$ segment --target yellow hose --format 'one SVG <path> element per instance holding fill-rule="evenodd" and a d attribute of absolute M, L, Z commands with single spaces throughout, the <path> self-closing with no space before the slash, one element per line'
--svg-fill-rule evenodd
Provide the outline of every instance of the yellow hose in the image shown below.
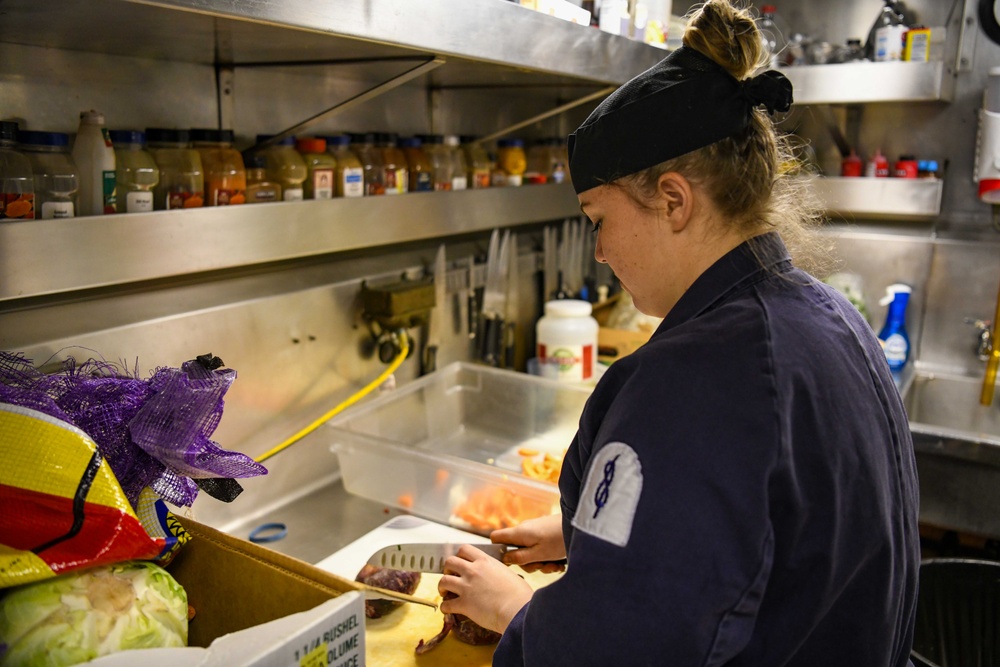
<path fill-rule="evenodd" d="M 405 359 L 408 353 L 408 336 L 404 333 L 400 336 L 401 342 L 399 353 L 390 364 L 377 378 L 344 401 L 293 435 L 258 457 L 254 461 L 262 462 L 279 453 L 318 428 L 324 423 L 337 414 L 356 403 L 383 383 L 391 375 L 395 372 Z"/>

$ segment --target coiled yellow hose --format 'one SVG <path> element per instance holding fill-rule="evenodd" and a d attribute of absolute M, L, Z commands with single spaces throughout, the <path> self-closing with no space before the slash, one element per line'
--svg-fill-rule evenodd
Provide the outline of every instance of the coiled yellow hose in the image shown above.
<path fill-rule="evenodd" d="M 340 412 L 356 403 L 382 384 L 391 375 L 395 372 L 405 359 L 409 350 L 408 337 L 404 332 L 401 337 L 400 351 L 385 370 L 374 380 L 360 390 L 296 433 L 255 459 L 258 462 L 262 462 L 279 453 L 318 428 L 324 423 Z"/>

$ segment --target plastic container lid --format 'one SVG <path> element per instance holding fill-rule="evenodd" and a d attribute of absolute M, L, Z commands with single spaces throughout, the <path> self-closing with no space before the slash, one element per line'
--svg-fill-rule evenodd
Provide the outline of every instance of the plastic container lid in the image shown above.
<path fill-rule="evenodd" d="M 89 110 L 80 112 L 80 120 L 85 123 L 92 124 L 99 124 L 103 125 L 105 121 L 105 117 L 103 113 L 95 110 Z"/>
<path fill-rule="evenodd" d="M 151 143 L 190 143 L 190 133 L 185 129 L 153 128 L 146 128 L 145 132 L 147 141 Z"/>
<path fill-rule="evenodd" d="M 262 154 L 255 152 L 245 152 L 242 154 L 246 170 L 247 169 L 261 169 L 266 168 L 266 158 Z"/>
<path fill-rule="evenodd" d="M 443 135 L 435 134 L 424 134 L 420 135 L 416 135 L 425 143 L 430 144 L 435 144 L 435 145 L 444 143 L 444 139 Z"/>
<path fill-rule="evenodd" d="M 196 142 L 227 143 L 232 143 L 234 139 L 234 132 L 230 129 L 221 130 L 201 128 L 192 128 L 190 131 L 190 140 Z"/>
<path fill-rule="evenodd" d="M 0 140 L 5 141 L 16 141 L 18 134 L 18 123 L 11 121 L 0 121 Z"/>
<path fill-rule="evenodd" d="M 509 139 L 502 139 L 497 142 L 498 147 L 504 148 L 505 147 L 523 147 L 525 142 L 521 139 L 515 138 L 511 138 Z"/>
<path fill-rule="evenodd" d="M 18 142 L 22 145 L 34 145 L 64 147 L 69 145 L 68 135 L 64 133 L 36 131 L 19 131 L 18 136 Z"/>
<path fill-rule="evenodd" d="M 444 138 L 445 145 L 452 147 L 457 147 L 460 143 L 460 139 L 458 135 L 446 135 Z"/>
<path fill-rule="evenodd" d="M 295 138 L 291 136 L 288 136 L 270 145 L 291 146 L 295 145 Z M 256 140 L 258 144 L 268 140 L 275 136 L 274 134 L 256 134 Z"/>
<path fill-rule="evenodd" d="M 110 130 L 109 135 L 113 144 L 137 144 L 144 145 L 146 141 L 144 132 L 133 130 Z"/>
<path fill-rule="evenodd" d="M 399 146 L 403 148 L 417 148 L 421 147 L 423 142 L 420 138 L 414 137 L 408 137 L 399 139 Z"/>
<path fill-rule="evenodd" d="M 593 308 L 591 302 L 580 300 L 566 299 L 547 301 L 544 308 L 545 315 L 554 317 L 565 318 L 573 318 L 588 317 L 592 314 Z"/>
<path fill-rule="evenodd" d="M 324 153 L 327 149 L 327 143 L 326 139 L 317 137 L 304 137 L 296 139 L 295 145 L 297 150 L 304 153 Z"/>

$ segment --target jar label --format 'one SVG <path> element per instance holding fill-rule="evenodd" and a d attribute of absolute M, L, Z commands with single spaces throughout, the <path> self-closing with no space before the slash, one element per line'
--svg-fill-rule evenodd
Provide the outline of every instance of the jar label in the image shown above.
<path fill-rule="evenodd" d="M 116 171 L 102 171 L 102 189 L 104 214 L 114 214 L 116 211 Z"/>
<path fill-rule="evenodd" d="M 302 201 L 304 198 L 304 193 L 302 188 L 284 188 L 282 196 L 284 201 Z"/>
<path fill-rule="evenodd" d="M 430 173 L 422 171 L 415 173 L 414 186 L 414 191 L 422 192 L 431 191 L 435 189 Z"/>
<path fill-rule="evenodd" d="M 593 374 L 595 358 L 593 345 L 564 345 L 548 346 L 539 342 L 537 352 L 539 362 L 555 368 L 555 375 L 559 381 L 585 381 L 592 378 Z"/>
<path fill-rule="evenodd" d="M 245 203 L 245 194 L 243 189 L 215 189 L 211 191 L 211 199 L 212 205 L 217 206 L 236 205 Z"/>
<path fill-rule="evenodd" d="M 333 183 L 333 170 L 329 169 L 316 169 L 313 174 L 313 191 L 315 199 L 330 199 L 334 196 Z"/>
<path fill-rule="evenodd" d="M 204 192 L 192 192 L 176 190 L 166 192 L 165 207 L 167 210 L 184 208 L 195 208 L 204 206 Z"/>
<path fill-rule="evenodd" d="M 126 193 L 126 212 L 130 213 L 139 212 L 147 212 L 153 210 L 153 195 L 151 191 L 135 191 Z"/>
<path fill-rule="evenodd" d="M 359 167 L 350 167 L 343 169 L 343 181 L 342 185 L 344 197 L 360 197 L 364 195 L 364 190 L 363 169 Z"/>
<path fill-rule="evenodd" d="M 23 220 L 34 219 L 35 215 L 34 193 L 0 193 L 0 219 L 18 219 Z"/>
<path fill-rule="evenodd" d="M 456 176 L 452 178 L 452 190 L 463 190 L 467 188 L 467 180 L 465 176 Z"/>
<path fill-rule="evenodd" d="M 897 333 L 889 336 L 885 341 L 884 350 L 887 361 L 891 369 L 896 370 L 902 368 L 906 361 L 908 350 L 908 346 L 905 338 L 901 335 Z"/>
<path fill-rule="evenodd" d="M 51 201 L 42 203 L 41 211 L 43 219 L 54 219 L 71 218 L 75 217 L 74 204 L 70 201 Z"/>

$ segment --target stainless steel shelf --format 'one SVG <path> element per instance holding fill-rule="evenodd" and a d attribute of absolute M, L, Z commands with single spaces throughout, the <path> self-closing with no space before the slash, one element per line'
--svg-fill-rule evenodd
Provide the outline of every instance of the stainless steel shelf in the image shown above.
<path fill-rule="evenodd" d="M 841 64 L 792 67 L 781 70 L 794 85 L 794 101 L 795 105 L 933 101 L 946 101 L 951 99 L 954 81 L 946 72 L 945 62 L 858 62 Z"/>
<path fill-rule="evenodd" d="M 215 64 L 315 63 L 439 55 L 450 62 L 431 78 L 435 85 L 484 85 L 621 84 L 664 57 L 662 49 L 571 23 L 500 0 L 434 0 L 430 2 L 401 2 L 397 0 L 366 0 L 331 2 L 306 0 L 77 0 L 4 0 L 0 36 L 2 42 L 148 58 Z"/>
<path fill-rule="evenodd" d="M 570 184 L 561 184 L 331 200 L 249 205 L 0 224 L 0 302 L 106 286 L 410 242 L 559 219 L 579 215 L 579 204 Z"/>
<path fill-rule="evenodd" d="M 814 190 L 832 214 L 857 218 L 915 220 L 935 218 L 940 212 L 943 188 L 943 181 L 938 179 L 864 178 L 817 177 L 813 181 Z"/>

